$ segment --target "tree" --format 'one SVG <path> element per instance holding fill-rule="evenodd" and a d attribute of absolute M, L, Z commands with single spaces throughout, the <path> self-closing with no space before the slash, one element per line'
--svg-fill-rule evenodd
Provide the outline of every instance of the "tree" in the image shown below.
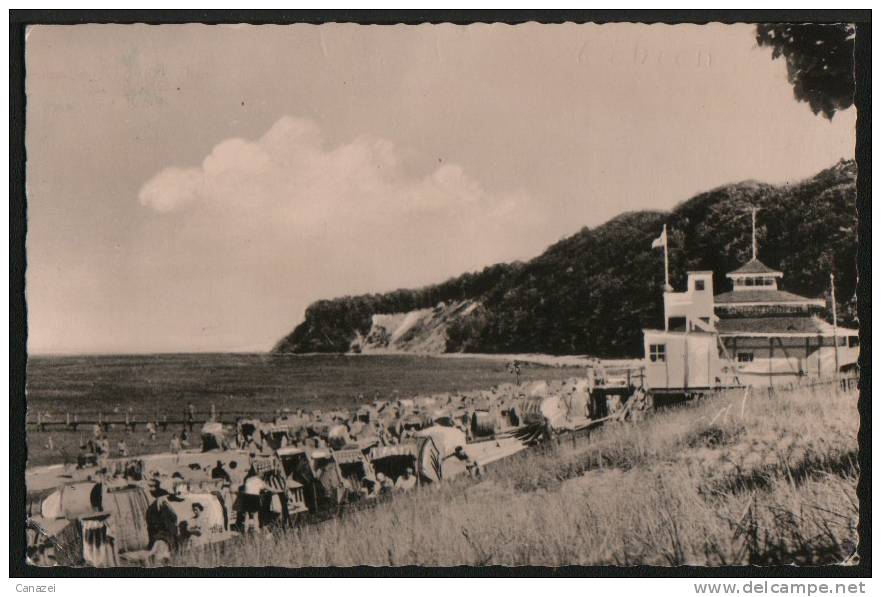
<path fill-rule="evenodd" d="M 807 102 L 815 114 L 823 113 L 825 117 L 831 120 L 836 111 L 849 108 L 853 103 L 855 83 L 854 74 L 854 47 L 855 27 L 851 24 L 761 24 L 757 26 L 756 38 L 759 45 L 773 47 L 772 59 L 784 57 L 787 64 L 788 79 L 792 86 L 797 100 Z"/>

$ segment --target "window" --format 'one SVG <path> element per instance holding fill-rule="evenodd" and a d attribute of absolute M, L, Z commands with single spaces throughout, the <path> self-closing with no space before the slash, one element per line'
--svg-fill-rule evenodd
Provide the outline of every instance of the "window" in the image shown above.
<path fill-rule="evenodd" d="M 838 346 L 846 346 L 847 344 L 847 338 L 845 337 L 839 337 L 837 341 L 838 341 Z"/>
<path fill-rule="evenodd" d="M 755 282 L 754 278 L 750 277 L 748 277 L 744 279 L 746 287 L 747 286 L 754 286 Z"/>
<path fill-rule="evenodd" d="M 859 337 L 857 336 L 851 336 L 849 337 L 848 338 L 848 346 L 852 348 L 853 347 L 858 347 L 859 345 Z"/>
<path fill-rule="evenodd" d="M 666 344 L 652 344 L 649 346 L 650 358 L 650 362 L 666 362 Z"/>
<path fill-rule="evenodd" d="M 696 280 L 695 283 L 695 290 L 698 291 L 704 291 L 705 289 L 705 281 L 703 280 Z"/>
<path fill-rule="evenodd" d="M 752 352 L 737 352 L 737 361 L 740 363 L 748 363 L 753 362 L 754 356 Z"/>
<path fill-rule="evenodd" d="M 677 316 L 668 318 L 668 329 L 672 331 L 686 331 L 686 317 Z"/>

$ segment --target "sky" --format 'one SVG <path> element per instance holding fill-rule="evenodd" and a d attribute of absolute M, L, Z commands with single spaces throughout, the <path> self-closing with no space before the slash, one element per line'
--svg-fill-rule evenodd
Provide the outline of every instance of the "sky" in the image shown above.
<path fill-rule="evenodd" d="M 853 107 L 828 121 L 794 99 L 784 63 L 756 44 L 750 25 L 530 25 L 317 26 L 90 25 L 30 27 L 26 39 L 27 262 L 28 350 L 34 353 L 120 353 L 267 350 L 302 320 L 305 308 L 316 299 L 426 285 L 498 262 L 532 258 L 553 242 L 626 211 L 671 208 L 699 192 L 746 179 L 775 183 L 802 180 L 854 153 L 856 113 Z"/>

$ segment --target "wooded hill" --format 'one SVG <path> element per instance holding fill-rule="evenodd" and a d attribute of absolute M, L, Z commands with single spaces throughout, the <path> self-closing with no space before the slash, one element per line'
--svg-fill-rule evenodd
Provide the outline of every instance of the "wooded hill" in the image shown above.
<path fill-rule="evenodd" d="M 852 325 L 855 317 L 856 257 L 857 244 L 856 167 L 854 161 L 843 161 L 803 182 L 777 186 L 750 181 L 720 187 L 689 199 L 670 212 L 646 211 L 624 213 L 593 229 L 586 228 L 558 242 L 527 263 L 498 264 L 427 287 L 317 301 L 306 310 L 305 320 L 275 346 L 274 352 L 347 352 L 355 336 L 368 334 L 373 314 L 402 312 L 433 307 L 441 302 L 475 300 L 481 305 L 467 316 L 451 323 L 447 331 L 447 352 L 587 354 L 603 357 L 641 356 L 643 328 L 662 325 L 663 252 L 650 246 L 666 222 L 669 236 L 671 285 L 681 291 L 687 270 L 713 270 L 715 293 L 731 289 L 725 274 L 750 259 L 750 207 L 758 207 L 759 259 L 784 273 L 782 289 L 810 297 L 829 296 L 829 272 L 835 272 L 840 321 Z"/>

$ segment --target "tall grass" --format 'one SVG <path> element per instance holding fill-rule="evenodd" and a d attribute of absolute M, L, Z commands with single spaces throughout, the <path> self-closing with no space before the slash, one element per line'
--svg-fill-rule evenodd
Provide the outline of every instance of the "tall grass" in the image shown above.
<path fill-rule="evenodd" d="M 828 564 L 844 562 L 855 550 L 858 509 L 855 491 L 858 474 L 856 396 L 839 392 L 830 386 L 770 394 L 758 390 L 745 398 L 741 392 L 700 400 L 676 409 L 656 413 L 644 421 L 604 427 L 588 438 L 565 439 L 496 464 L 481 480 L 459 479 L 429 487 L 368 510 L 351 512 L 329 522 L 269 535 L 248 536 L 206 549 L 177 554 L 175 565 L 219 566 L 486 565 L 619 565 Z"/>

